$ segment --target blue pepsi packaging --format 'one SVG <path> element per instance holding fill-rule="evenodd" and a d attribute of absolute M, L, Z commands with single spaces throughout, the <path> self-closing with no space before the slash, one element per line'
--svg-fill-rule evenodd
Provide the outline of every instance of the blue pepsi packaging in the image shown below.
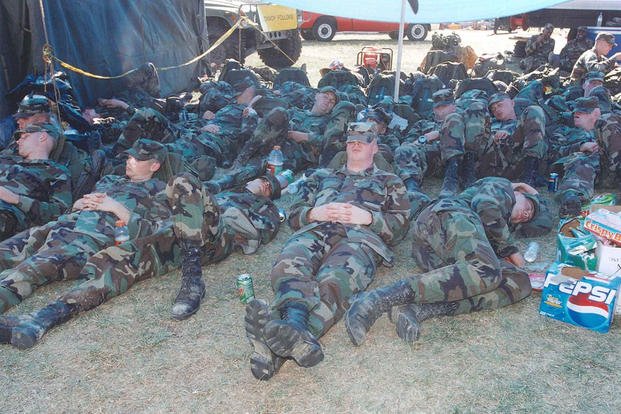
<path fill-rule="evenodd" d="M 617 276 L 611 277 L 606 277 L 600 274 L 564 264 L 554 263 L 547 272 L 542 293 L 539 314 L 574 325 L 593 330 L 602 333 L 608 332 L 613 319 L 618 298 L 618 294 L 621 283 L 621 277 Z"/>

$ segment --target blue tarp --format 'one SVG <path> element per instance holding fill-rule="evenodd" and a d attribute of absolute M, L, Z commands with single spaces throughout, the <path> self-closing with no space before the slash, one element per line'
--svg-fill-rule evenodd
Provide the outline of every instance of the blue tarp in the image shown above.
<path fill-rule="evenodd" d="M 418 0 L 418 12 L 415 16 L 407 0 L 406 3 L 406 22 L 430 23 L 456 22 L 508 16 L 519 14 L 548 7 L 563 2 L 563 0 L 515 0 L 511 1 L 493 0 Z M 355 18 L 357 19 L 396 22 L 400 21 L 401 6 L 402 0 L 270 0 L 270 2 L 294 8 L 328 15 Z"/>

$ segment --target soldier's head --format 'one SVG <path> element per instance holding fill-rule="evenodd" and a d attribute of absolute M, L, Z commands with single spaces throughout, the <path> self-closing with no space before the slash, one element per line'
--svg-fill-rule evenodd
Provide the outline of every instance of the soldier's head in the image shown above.
<path fill-rule="evenodd" d="M 241 80 L 240 80 L 233 85 L 237 102 L 241 104 L 245 104 L 249 103 L 253 99 L 256 94 L 257 86 L 253 79 L 247 77 Z"/>
<path fill-rule="evenodd" d="M 531 215 L 529 211 L 522 212 L 523 217 L 531 216 L 529 220 L 516 223 L 511 222 L 515 225 L 514 231 L 516 235 L 524 237 L 538 237 L 549 233 L 554 224 L 554 218 L 552 212 L 547 203 L 539 194 L 521 193 L 523 197 L 531 203 L 533 209 Z M 530 207 L 526 207 L 525 210 L 530 210 Z"/>
<path fill-rule="evenodd" d="M 489 100 L 488 106 L 490 111 L 495 118 L 501 121 L 511 120 L 516 118 L 514 106 L 514 102 L 508 94 L 504 92 L 499 92 L 492 95 Z"/>
<path fill-rule="evenodd" d="M 440 89 L 432 94 L 434 118 L 439 121 L 443 120 L 450 114 L 456 112 L 456 107 L 452 90 L 448 89 Z"/>
<path fill-rule="evenodd" d="M 526 194 L 520 191 L 514 191 L 514 194 L 516 201 L 513 207 L 510 219 L 511 223 L 516 224 L 528 222 L 532 220 L 535 215 L 535 205 L 532 199 L 526 196 Z"/>
<path fill-rule="evenodd" d="M 595 87 L 603 85 L 604 79 L 604 73 L 597 71 L 589 71 L 583 76 L 582 81 L 582 87 L 584 91 L 584 96 L 587 97 L 590 95 L 590 91 Z"/>
<path fill-rule="evenodd" d="M 347 139 L 347 146 L 346 150 L 347 154 L 347 169 L 354 171 L 362 171 L 372 166 L 374 155 L 378 152 L 376 124 L 371 122 L 353 122 L 348 124 Z"/>
<path fill-rule="evenodd" d="M 357 118 L 361 122 L 372 122 L 376 124 L 376 129 L 377 133 L 381 135 L 385 133 L 390 122 L 391 118 L 382 107 L 371 109 L 367 109 L 360 112 L 360 116 Z"/>
<path fill-rule="evenodd" d="M 601 115 L 601 111 L 599 107 L 599 100 L 595 97 L 576 98 L 573 114 L 574 125 L 579 128 L 589 131 L 594 129 L 595 124 Z"/>
<path fill-rule="evenodd" d="M 26 126 L 22 129 L 18 130 L 19 137 L 17 141 L 19 155 L 29 160 L 38 159 L 47 159 L 56 145 L 61 135 L 60 127 L 52 123 L 40 123 L 38 124 L 31 124 Z"/>
<path fill-rule="evenodd" d="M 47 97 L 42 95 L 30 94 L 23 98 L 19 105 L 18 111 L 14 116 L 20 130 L 31 124 L 49 123 L 51 119 L 51 111 L 50 102 Z"/>
<path fill-rule="evenodd" d="M 128 155 L 126 163 L 126 175 L 132 181 L 144 181 L 152 178 L 153 176 L 160 168 L 166 160 L 168 155 L 166 147 L 160 143 L 146 138 L 142 138 L 137 140 L 131 148 L 126 151 Z"/>
<path fill-rule="evenodd" d="M 551 37 L 554 27 L 551 23 L 546 23 L 543 29 L 542 34 L 543 36 L 547 38 Z"/>
<path fill-rule="evenodd" d="M 608 32 L 601 32 L 597 34 L 595 41 L 595 48 L 598 55 L 606 55 L 616 46 L 615 39 L 614 35 Z"/>
<path fill-rule="evenodd" d="M 246 189 L 254 194 L 270 198 L 272 194 L 272 186 L 270 181 L 265 177 L 261 177 L 253 180 L 247 183 L 245 187 Z"/>
<path fill-rule="evenodd" d="M 587 32 L 587 27 L 585 26 L 579 26 L 577 29 L 575 38 L 578 40 L 582 40 L 582 39 L 586 38 Z"/>
<path fill-rule="evenodd" d="M 611 95 L 609 91 L 606 87 L 602 86 L 598 86 L 591 89 L 589 95 L 590 97 L 594 97 L 598 99 L 598 105 L 602 113 L 611 113 L 613 105 Z"/>
<path fill-rule="evenodd" d="M 315 102 L 311 111 L 313 114 L 320 115 L 325 115 L 330 113 L 334 107 L 339 101 L 338 93 L 334 87 L 330 86 L 325 86 L 318 91 L 315 96 Z"/>

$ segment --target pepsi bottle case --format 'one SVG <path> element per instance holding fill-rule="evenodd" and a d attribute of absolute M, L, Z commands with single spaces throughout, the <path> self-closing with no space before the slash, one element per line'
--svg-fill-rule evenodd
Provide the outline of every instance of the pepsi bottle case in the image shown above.
<path fill-rule="evenodd" d="M 621 277 L 617 276 L 608 278 L 597 273 L 586 271 L 576 267 L 555 263 L 547 272 L 542 292 L 539 314 L 574 325 L 602 333 L 608 333 L 614 316 L 619 294 L 618 294 L 621 283 Z"/>

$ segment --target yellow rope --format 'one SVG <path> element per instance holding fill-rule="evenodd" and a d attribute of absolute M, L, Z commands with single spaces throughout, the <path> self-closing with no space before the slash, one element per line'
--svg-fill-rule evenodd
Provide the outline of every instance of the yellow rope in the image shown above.
<path fill-rule="evenodd" d="M 45 44 L 43 51 L 44 61 L 47 59 L 51 61 L 51 59 L 59 63 L 62 67 L 85 76 L 97 79 L 109 80 L 122 78 L 138 70 L 138 67 L 116 76 L 104 76 L 95 74 L 81 69 L 61 60 L 54 55 L 50 44 Z M 182 67 L 187 66 L 196 62 L 205 57 L 209 53 L 222 44 L 227 38 L 231 36 L 244 20 L 250 25 L 255 28 L 256 24 L 244 16 L 240 16 L 240 19 L 211 46 L 207 51 L 185 63 L 179 65 L 159 68 L 156 69 L 159 71 L 165 71 Z"/>

